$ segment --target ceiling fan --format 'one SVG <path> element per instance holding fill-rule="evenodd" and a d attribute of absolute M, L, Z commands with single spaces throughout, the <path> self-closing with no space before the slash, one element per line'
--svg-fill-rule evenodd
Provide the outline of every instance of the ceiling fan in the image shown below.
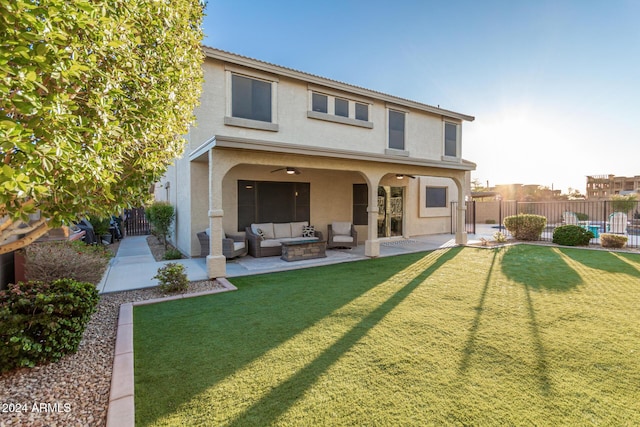
<path fill-rule="evenodd" d="M 276 169 L 271 171 L 271 173 L 272 173 L 284 170 L 288 174 L 292 175 L 293 174 L 297 174 L 295 175 L 301 174 L 301 171 L 296 168 L 292 167 L 284 167 L 282 168 Z"/>
<path fill-rule="evenodd" d="M 400 180 L 404 178 L 405 176 L 411 178 L 411 179 L 415 179 L 416 177 L 417 176 L 406 174 L 396 174 L 396 178 Z"/>

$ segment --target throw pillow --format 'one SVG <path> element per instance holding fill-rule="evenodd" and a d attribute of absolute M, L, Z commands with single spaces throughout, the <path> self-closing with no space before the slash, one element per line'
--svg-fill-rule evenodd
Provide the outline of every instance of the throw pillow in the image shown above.
<path fill-rule="evenodd" d="M 263 240 L 265 239 L 264 233 L 262 229 L 259 228 L 256 230 L 258 235 L 259 235 L 260 239 Z"/>
<path fill-rule="evenodd" d="M 303 237 L 315 237 L 315 227 L 313 226 L 304 226 L 303 229 Z"/>

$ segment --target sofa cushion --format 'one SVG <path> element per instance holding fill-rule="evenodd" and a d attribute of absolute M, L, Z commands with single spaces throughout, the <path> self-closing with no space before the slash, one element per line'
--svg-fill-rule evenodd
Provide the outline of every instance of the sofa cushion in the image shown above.
<path fill-rule="evenodd" d="M 294 222 L 290 223 L 291 229 L 291 237 L 302 237 L 303 235 L 303 228 L 308 225 L 308 221 L 305 221 L 301 222 Z"/>
<path fill-rule="evenodd" d="M 278 239 L 268 239 L 260 241 L 260 247 L 266 248 L 267 247 L 278 247 L 281 245 L 281 241 Z"/>
<path fill-rule="evenodd" d="M 340 235 L 335 235 L 333 238 L 333 242 L 336 243 L 353 243 L 353 238 L 352 236 Z"/>
<path fill-rule="evenodd" d="M 275 238 L 273 223 L 258 223 L 256 224 L 251 224 L 251 228 L 252 232 L 256 234 L 260 234 L 258 231 L 258 229 L 262 230 L 264 239 L 271 239 Z"/>
<path fill-rule="evenodd" d="M 350 236 L 351 234 L 351 222 L 333 222 L 332 224 L 332 228 L 334 235 L 346 235 Z"/>
<path fill-rule="evenodd" d="M 235 242 L 233 243 L 234 249 L 234 251 L 236 251 L 240 249 L 244 249 L 245 247 L 245 243 L 244 241 L 242 242 Z"/>
<path fill-rule="evenodd" d="M 282 238 L 287 238 L 292 237 L 291 224 L 289 223 L 274 223 L 273 226 L 274 230 L 275 238 L 279 239 Z"/>

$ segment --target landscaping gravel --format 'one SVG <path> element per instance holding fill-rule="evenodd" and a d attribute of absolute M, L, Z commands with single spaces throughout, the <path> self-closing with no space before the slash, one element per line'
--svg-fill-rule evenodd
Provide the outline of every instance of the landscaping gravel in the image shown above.
<path fill-rule="evenodd" d="M 142 289 L 101 295 L 97 309 L 87 327 L 77 353 L 63 357 L 59 362 L 28 368 L 20 369 L 0 375 L 0 427 L 11 426 L 27 426 L 31 427 L 50 426 L 105 426 L 110 390 L 117 322 L 120 304 L 168 296 L 163 294 L 156 288 Z M 214 281 L 190 282 L 187 293 L 191 293 L 221 288 L 221 285 Z"/>

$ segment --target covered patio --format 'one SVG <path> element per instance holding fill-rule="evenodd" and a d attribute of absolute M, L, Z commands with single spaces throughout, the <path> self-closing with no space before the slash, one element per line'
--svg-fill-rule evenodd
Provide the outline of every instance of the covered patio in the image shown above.
<path fill-rule="evenodd" d="M 208 274 L 211 278 L 238 275 L 246 269 L 247 273 L 283 262 L 277 256 L 270 260 L 243 258 L 228 263 L 222 252 L 222 235 L 244 232 L 240 210 L 240 183 L 274 181 L 284 183 L 305 181 L 311 186 L 307 220 L 326 236 L 327 225 L 334 221 L 352 221 L 356 211 L 352 186 L 360 184 L 366 185 L 366 203 L 362 208 L 363 222 L 357 223 L 359 246 L 349 251 L 332 251 L 328 258 L 338 261 L 380 256 L 412 246 L 413 236 L 440 234 L 446 231 L 443 224 L 450 225 L 450 209 L 439 216 L 429 217 L 422 212 L 424 183 L 415 177 L 450 180 L 453 191 L 449 197 L 458 202 L 456 235 L 447 235 L 446 241 L 453 245 L 467 243 L 464 221 L 467 172 L 475 168 L 473 163 L 462 161 L 446 163 L 400 156 L 369 154 L 344 150 L 311 148 L 289 144 L 277 144 L 237 138 L 214 137 L 190 154 L 192 192 L 209 196 L 193 199 L 191 224 L 192 248 L 196 247 L 195 234 L 208 228 L 210 232 L 210 249 L 206 261 Z M 379 188 L 404 188 L 405 197 L 402 201 L 404 216 L 401 223 L 392 234 L 381 236 L 379 220 Z M 299 171 L 295 174 L 287 174 L 288 169 Z M 299 266 L 307 260 L 291 263 Z M 402 245 L 393 239 L 402 239 Z"/>
<path fill-rule="evenodd" d="M 361 260 L 369 258 L 365 253 L 365 245 L 361 244 L 352 249 L 330 249 L 326 250 L 327 257 L 291 262 L 287 262 L 276 256 L 272 257 L 256 258 L 248 256 L 226 261 L 226 267 L 227 277 L 237 277 L 271 272 L 292 270 L 323 265 L 328 265 Z M 385 257 L 431 250 L 456 246 L 454 234 L 439 234 L 438 235 L 420 236 L 411 238 L 389 239 L 380 243 L 380 252 L 379 257 Z M 470 243 L 480 239 L 480 236 L 471 235 Z"/>

